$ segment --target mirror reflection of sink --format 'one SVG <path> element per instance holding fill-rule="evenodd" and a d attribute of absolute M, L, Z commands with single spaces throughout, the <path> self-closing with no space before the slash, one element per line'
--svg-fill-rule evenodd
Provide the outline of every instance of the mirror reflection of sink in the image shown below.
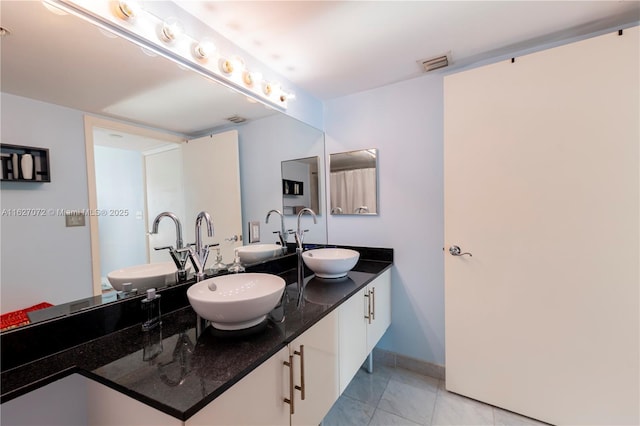
<path fill-rule="evenodd" d="M 160 263 L 155 263 L 136 265 L 116 270 L 108 273 L 107 278 L 109 282 L 115 290 L 121 291 L 124 283 L 132 283 L 133 288 L 137 289 L 139 294 L 150 288 L 159 288 L 176 283 L 176 276 L 177 269 L 174 262 L 162 262 Z"/>
<path fill-rule="evenodd" d="M 248 328 L 259 324 L 265 319 L 267 314 L 278 304 L 285 288 L 285 280 L 275 275 L 260 273 L 242 273 L 219 276 L 207 279 L 193 285 L 187 290 L 187 296 L 192 307 L 199 316 L 210 321 L 215 328 L 222 330 L 236 330 Z"/>
<path fill-rule="evenodd" d="M 251 244 L 235 248 L 240 258 L 240 261 L 244 264 L 248 264 L 260 262 L 281 255 L 282 253 L 282 246 L 275 244 Z"/>
<path fill-rule="evenodd" d="M 313 271 L 317 277 L 324 278 L 338 278 L 346 276 L 348 272 L 355 266 L 359 259 L 359 252 L 350 249 L 338 248 L 320 248 L 306 251 L 302 253 L 303 260 L 307 267 Z"/>

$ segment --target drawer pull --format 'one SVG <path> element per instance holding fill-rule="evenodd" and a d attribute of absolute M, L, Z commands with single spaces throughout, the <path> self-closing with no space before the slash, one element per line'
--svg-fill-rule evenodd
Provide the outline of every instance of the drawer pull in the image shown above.
<path fill-rule="evenodd" d="M 294 351 L 294 354 L 300 356 L 300 361 L 301 381 L 301 385 L 299 386 L 295 386 L 295 389 L 299 390 L 301 393 L 301 400 L 305 400 L 305 382 L 304 359 L 304 345 L 300 345 L 300 350 L 298 351 Z"/>
<path fill-rule="evenodd" d="M 372 313 L 371 296 L 369 291 L 363 296 L 367 298 L 367 314 L 365 317 L 368 321 L 369 324 L 371 324 L 372 320 Z"/>
<path fill-rule="evenodd" d="M 289 398 L 284 398 L 284 402 L 290 404 L 290 415 L 294 415 L 294 383 L 293 360 L 293 355 L 289 355 L 289 361 L 284 361 L 283 364 L 289 368 Z"/>

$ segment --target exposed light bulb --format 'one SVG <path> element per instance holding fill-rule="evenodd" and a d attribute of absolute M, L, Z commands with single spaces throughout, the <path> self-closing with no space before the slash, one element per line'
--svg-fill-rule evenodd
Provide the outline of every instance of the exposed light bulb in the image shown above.
<path fill-rule="evenodd" d="M 228 59 L 222 58 L 221 57 L 219 64 L 220 70 L 226 74 L 232 74 L 234 71 L 234 65 L 232 61 Z"/>
<path fill-rule="evenodd" d="M 140 5 L 136 1 L 132 0 L 119 0 L 116 12 L 117 11 L 122 19 L 133 19 L 140 14 L 142 9 Z"/>
<path fill-rule="evenodd" d="M 266 81 L 264 81 L 262 87 L 264 95 L 269 96 L 271 95 L 273 91 L 273 87 L 272 84 Z"/>
<path fill-rule="evenodd" d="M 211 40 L 207 39 L 203 39 L 198 43 L 194 45 L 193 53 L 196 59 L 204 60 L 209 58 L 213 53 L 216 49 L 215 44 Z"/>
<path fill-rule="evenodd" d="M 183 34 L 184 30 L 182 25 L 176 18 L 170 17 L 163 22 L 162 27 L 160 33 L 160 38 L 164 41 L 168 43 L 172 42 Z"/>
<path fill-rule="evenodd" d="M 246 70 L 243 74 L 243 80 L 246 86 L 251 87 L 253 86 L 254 82 L 253 76 L 251 72 L 247 71 Z"/>
<path fill-rule="evenodd" d="M 285 102 L 290 100 L 294 100 L 296 98 L 295 93 L 291 92 L 292 93 L 287 93 L 283 91 L 282 90 L 279 98 L 281 102 Z"/>

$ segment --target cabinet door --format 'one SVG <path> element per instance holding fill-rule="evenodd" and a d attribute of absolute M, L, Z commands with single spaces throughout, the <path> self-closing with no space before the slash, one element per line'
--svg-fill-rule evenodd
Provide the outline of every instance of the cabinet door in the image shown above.
<path fill-rule="evenodd" d="M 289 360 L 289 350 L 286 346 L 197 413 L 185 423 L 189 426 L 208 425 L 242 426 L 251 425 L 289 425 L 290 418 L 289 405 L 284 402 L 284 398 L 289 396 L 289 371 L 284 362 Z"/>
<path fill-rule="evenodd" d="M 341 395 L 347 386 L 361 366 L 369 352 L 367 348 L 367 319 L 364 318 L 367 313 L 368 299 L 364 297 L 368 290 L 367 288 L 363 288 L 340 306 L 338 310 L 339 320 L 339 390 Z"/>
<path fill-rule="evenodd" d="M 383 335 L 391 323 L 390 290 L 390 279 L 391 271 L 388 269 L 371 283 L 367 287 L 371 301 L 371 309 L 372 319 L 367 328 L 367 353 L 371 352 Z"/>
<path fill-rule="evenodd" d="M 304 400 L 302 400 L 302 390 L 296 389 L 294 393 L 295 410 L 291 418 L 291 425 L 318 425 L 339 396 L 338 349 L 339 338 L 338 329 L 338 311 L 335 310 L 292 342 L 289 346 L 294 358 L 295 385 L 304 389 Z"/>

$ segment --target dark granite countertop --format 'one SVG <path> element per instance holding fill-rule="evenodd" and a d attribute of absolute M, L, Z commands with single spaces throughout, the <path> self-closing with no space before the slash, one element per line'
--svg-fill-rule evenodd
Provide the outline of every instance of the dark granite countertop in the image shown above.
<path fill-rule="evenodd" d="M 310 327 L 392 265 L 390 261 L 373 261 L 361 259 L 345 279 L 330 282 L 311 276 L 306 278 L 305 303 L 301 310 L 296 309 L 296 269 L 280 273 L 287 283 L 288 302 L 273 311 L 272 318 L 250 329 L 238 331 L 222 331 L 207 327 L 198 335 L 196 330 L 197 316 L 189 305 L 162 316 L 162 326 L 150 332 L 143 332 L 139 323 L 118 330 L 87 342 L 2 372 L 2 401 L 6 401 L 70 374 L 78 373 L 104 384 L 181 420 L 186 420 Z"/>

